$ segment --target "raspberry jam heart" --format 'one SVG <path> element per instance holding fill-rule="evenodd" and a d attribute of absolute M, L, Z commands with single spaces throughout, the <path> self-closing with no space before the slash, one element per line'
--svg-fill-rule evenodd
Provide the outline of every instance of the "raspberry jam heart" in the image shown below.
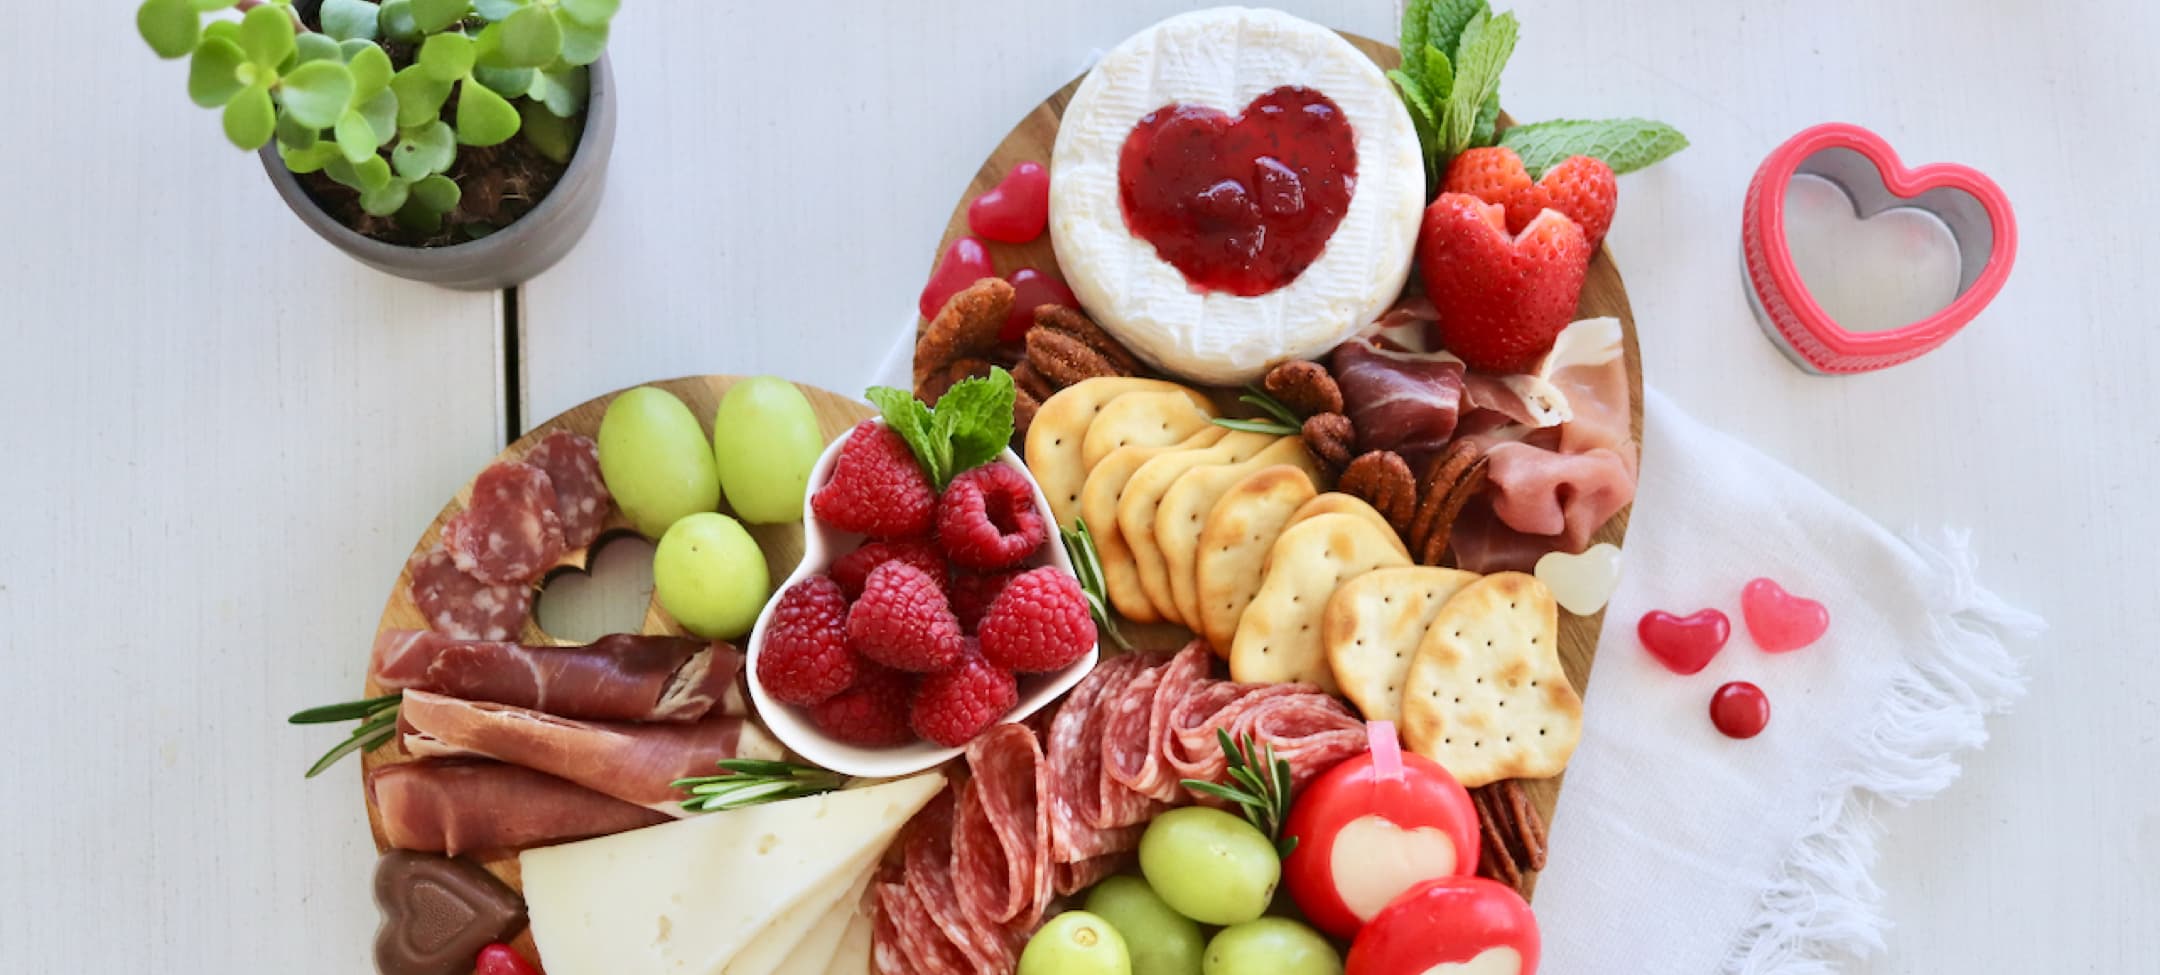
<path fill-rule="evenodd" d="M 1646 649 L 1670 670 L 1681 675 L 1693 675 L 1703 670 L 1727 642 L 1730 634 L 1729 619 L 1717 609 L 1705 609 L 1684 617 L 1660 610 L 1647 612 L 1638 623 L 1638 637 Z"/>
<path fill-rule="evenodd" d="M 1773 653 L 1782 653 L 1806 647 L 1820 638 L 1827 629 L 1829 618 L 1827 610 L 1820 602 L 1791 594 L 1769 578 L 1757 578 L 1745 585 L 1742 596 L 1743 615 L 1751 637 L 1762 650 Z"/>
<path fill-rule="evenodd" d="M 1253 297 L 1290 284 L 1318 258 L 1347 211 L 1354 189 L 1357 162 L 1354 133 L 1339 107 L 1316 89 L 1285 85 L 1258 96 L 1237 117 L 1203 106 L 1172 104 L 1143 116 L 1123 143 L 1119 160 L 1120 202 L 1129 229 L 1184 275 L 1194 290 Z"/>

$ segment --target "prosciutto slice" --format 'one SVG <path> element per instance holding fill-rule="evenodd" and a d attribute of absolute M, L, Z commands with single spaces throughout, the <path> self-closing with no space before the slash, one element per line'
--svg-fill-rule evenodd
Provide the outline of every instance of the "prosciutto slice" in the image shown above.
<path fill-rule="evenodd" d="M 1408 455 L 1425 454 L 1444 449 L 1455 432 L 1465 389 L 1464 363 L 1450 355 L 1412 352 L 1379 334 L 1368 334 L 1351 339 L 1336 348 L 1331 357 L 1332 371 L 1342 392 L 1345 411 L 1355 427 L 1360 451 L 1391 450 Z"/>
<path fill-rule="evenodd" d="M 457 855 L 468 851 L 520 849 L 622 832 L 669 821 L 666 814 L 618 800 L 551 775 L 499 762 L 437 758 L 379 767 L 367 779 L 367 790 L 379 813 L 385 835 L 392 847 Z"/>
<path fill-rule="evenodd" d="M 552 775 L 620 800 L 677 817 L 686 815 L 680 808 L 681 793 L 669 784 L 678 778 L 712 774 L 716 760 L 735 757 L 780 758 L 783 750 L 757 726 L 735 716 L 717 716 L 693 723 L 624 723 L 579 721 L 508 705 L 467 701 L 415 689 L 404 693 L 399 722 L 406 750 L 419 757 L 484 757 L 512 763 Z"/>
<path fill-rule="evenodd" d="M 376 638 L 371 666 L 377 682 L 390 689 L 427 691 L 464 699 L 535 709 L 566 718 L 611 721 L 697 722 L 728 698 L 743 660 L 731 644 L 668 636 L 612 635 L 583 647 L 535 647 L 500 641 L 459 640 L 428 630 L 386 630 Z"/>

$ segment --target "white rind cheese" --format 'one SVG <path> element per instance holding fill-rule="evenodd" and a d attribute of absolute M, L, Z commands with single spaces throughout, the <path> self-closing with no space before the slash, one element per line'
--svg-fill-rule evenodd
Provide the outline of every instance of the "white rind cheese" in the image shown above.
<path fill-rule="evenodd" d="M 1204 383 L 1228 386 L 1253 381 L 1275 363 L 1320 355 L 1381 314 L 1396 299 L 1409 273 L 1424 202 L 1423 157 L 1412 122 L 1391 84 L 1371 60 L 1331 30 L 1278 11 L 1223 7 L 1174 16 L 1123 41 L 1089 73 L 1066 110 L 1053 151 L 1050 229 L 1062 272 L 1089 315 L 1158 369 Z M 1354 134 L 1358 162 L 1349 208 L 1318 259 L 1285 287 L 1254 297 L 1195 291 L 1179 270 L 1128 229 L 1120 206 L 1119 158 L 1126 139 L 1142 116 L 1171 104 L 1198 105 L 1237 115 L 1257 96 L 1287 84 L 1317 89 L 1341 109 Z"/>

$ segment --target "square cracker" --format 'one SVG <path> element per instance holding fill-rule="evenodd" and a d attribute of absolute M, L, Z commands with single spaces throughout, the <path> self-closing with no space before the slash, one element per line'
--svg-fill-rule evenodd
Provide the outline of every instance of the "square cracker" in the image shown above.
<path fill-rule="evenodd" d="M 1322 638 L 1331 669 L 1344 693 L 1369 720 L 1399 721 L 1405 679 L 1425 633 L 1446 602 L 1480 575 L 1456 569 L 1415 566 L 1373 570 L 1342 585 L 1330 598 L 1323 614 Z"/>
<path fill-rule="evenodd" d="M 1374 569 L 1409 565 L 1409 561 L 1390 541 L 1386 533 L 1354 515 L 1334 514 L 1313 517 L 1284 531 L 1274 544 L 1262 584 L 1240 619 L 1231 653 L 1231 670 L 1234 680 L 1251 683 L 1310 682 L 1334 693 L 1337 689 L 1322 643 L 1322 615 L 1329 598 L 1341 584 Z"/>
<path fill-rule="evenodd" d="M 1582 701 L 1564 673 L 1557 651 L 1557 604 L 1547 587 L 1530 575 L 1506 571 L 1469 584 L 1445 604 L 1426 631 L 1406 678 L 1402 708 L 1404 738 L 1413 750 L 1444 765 L 1467 789 L 1510 778 L 1547 778 L 1562 772 L 1580 737 Z"/>
<path fill-rule="evenodd" d="M 1175 391 L 1143 391 L 1124 394 L 1105 404 L 1087 428 L 1082 443 L 1082 459 L 1084 467 L 1091 469 L 1112 451 L 1125 446 L 1173 446 L 1209 426 L 1216 413 L 1209 401 L 1195 390 Z"/>
<path fill-rule="evenodd" d="M 1170 585 L 1167 566 L 1156 541 L 1154 529 L 1162 498 L 1181 475 L 1198 467 L 1238 463 L 1261 452 L 1282 438 L 1268 434 L 1233 431 L 1208 447 L 1196 450 L 1173 450 L 1150 459 L 1133 474 L 1117 502 L 1117 517 L 1125 543 L 1132 552 L 1143 590 L 1160 618 L 1183 625 L 1187 622 L 1179 614 Z"/>
<path fill-rule="evenodd" d="M 1079 513 L 1079 498 L 1088 472 L 1083 453 L 1085 433 L 1098 414 L 1117 397 L 1136 392 L 1168 392 L 1201 395 L 1177 384 L 1158 380 L 1121 377 L 1101 377 L 1081 381 L 1056 393 L 1040 407 L 1030 427 L 1023 450 L 1028 469 L 1043 490 L 1058 526 L 1069 526 Z"/>
<path fill-rule="evenodd" d="M 1250 472 L 1228 490 L 1209 513 L 1201 534 L 1194 562 L 1196 600 L 1200 618 L 1199 631 L 1218 655 L 1227 656 L 1234 640 L 1239 619 L 1261 585 L 1263 558 L 1296 510 L 1317 493 L 1308 473 L 1293 465 L 1276 465 Z"/>
<path fill-rule="evenodd" d="M 1299 437 L 1285 437 L 1254 456 L 1237 464 L 1202 467 L 1187 472 L 1175 481 L 1160 503 L 1155 523 L 1155 539 L 1163 557 L 1174 602 L 1181 620 L 1196 631 L 1202 630 L 1196 580 L 1196 554 L 1206 522 L 1217 503 L 1231 487 L 1256 470 L 1280 464 L 1294 465 L 1305 473 L 1309 481 L 1322 481 L 1325 476 Z"/>
<path fill-rule="evenodd" d="M 1231 431 L 1211 424 L 1175 446 L 1127 446 L 1113 451 L 1091 469 L 1083 486 L 1080 514 L 1095 542 L 1104 577 L 1106 595 L 1115 610 L 1127 620 L 1137 623 L 1155 623 L 1161 620 L 1142 585 L 1131 547 L 1126 543 L 1117 519 L 1118 501 L 1133 474 L 1150 459 L 1173 450 L 1202 448 L 1212 445 Z"/>

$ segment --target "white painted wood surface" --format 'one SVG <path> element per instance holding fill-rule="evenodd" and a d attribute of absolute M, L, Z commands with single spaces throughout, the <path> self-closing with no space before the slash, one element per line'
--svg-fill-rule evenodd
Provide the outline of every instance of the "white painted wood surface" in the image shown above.
<path fill-rule="evenodd" d="M 300 781 L 329 734 L 286 728 L 282 715 L 358 687 L 365 639 L 413 535 L 501 441 L 499 375 L 517 367 L 527 425 L 599 392 L 649 378 L 705 371 L 774 372 L 848 392 L 866 381 L 908 314 L 955 193 L 1014 120 L 1100 49 L 1188 2 L 631 3 L 618 20 L 615 48 L 625 104 L 608 202 L 585 245 L 523 293 L 522 362 L 500 362 L 496 301 L 400 283 L 351 264 L 290 220 L 258 172 L 183 95 L 184 68 L 151 59 L 132 38 L 131 3 L 25 5 L 1 50 L 0 73 L 21 97 L 0 172 L 15 191 L 0 244 L 0 403 L 9 487 L 0 492 L 0 631 L 15 690 L 0 719 L 16 762 L 0 780 L 0 971 L 366 972 L 369 851 L 350 768 Z M 1888 951 L 1851 972 L 2143 971 L 2160 955 L 2160 654 L 2146 548 L 2159 536 L 2160 424 L 2148 402 L 2160 346 L 2141 287 L 2160 258 L 2149 231 L 2160 196 L 2138 174 L 2158 151 L 2160 11 L 2129 0 L 2058 9 L 1965 0 L 1715 3 L 1554 1 L 1519 5 L 1525 33 L 1503 95 L 1519 118 L 1644 114 L 1675 122 L 1696 145 L 1654 171 L 1625 178 L 1613 244 L 1631 286 L 1651 382 L 1891 523 L 1972 525 L 1989 582 L 2056 625 L 2032 659 L 2032 694 L 1942 799 L 1888 814 L 1881 879 L 1896 926 Z M 1873 376 L 1827 380 L 1794 372 L 1757 333 L 1743 298 L 1735 253 L 1741 194 L 1759 158 L 1801 126 L 1835 118 L 1875 127 L 1914 161 L 1962 160 L 2001 181 L 2023 217 L 2020 265 L 1998 302 L 1969 332 L 1926 360 Z M 1295 13 L 1372 36 L 1392 35 L 1390 0 L 1283 3 Z M 52 39 L 93 31 L 111 49 L 88 59 Z"/>

